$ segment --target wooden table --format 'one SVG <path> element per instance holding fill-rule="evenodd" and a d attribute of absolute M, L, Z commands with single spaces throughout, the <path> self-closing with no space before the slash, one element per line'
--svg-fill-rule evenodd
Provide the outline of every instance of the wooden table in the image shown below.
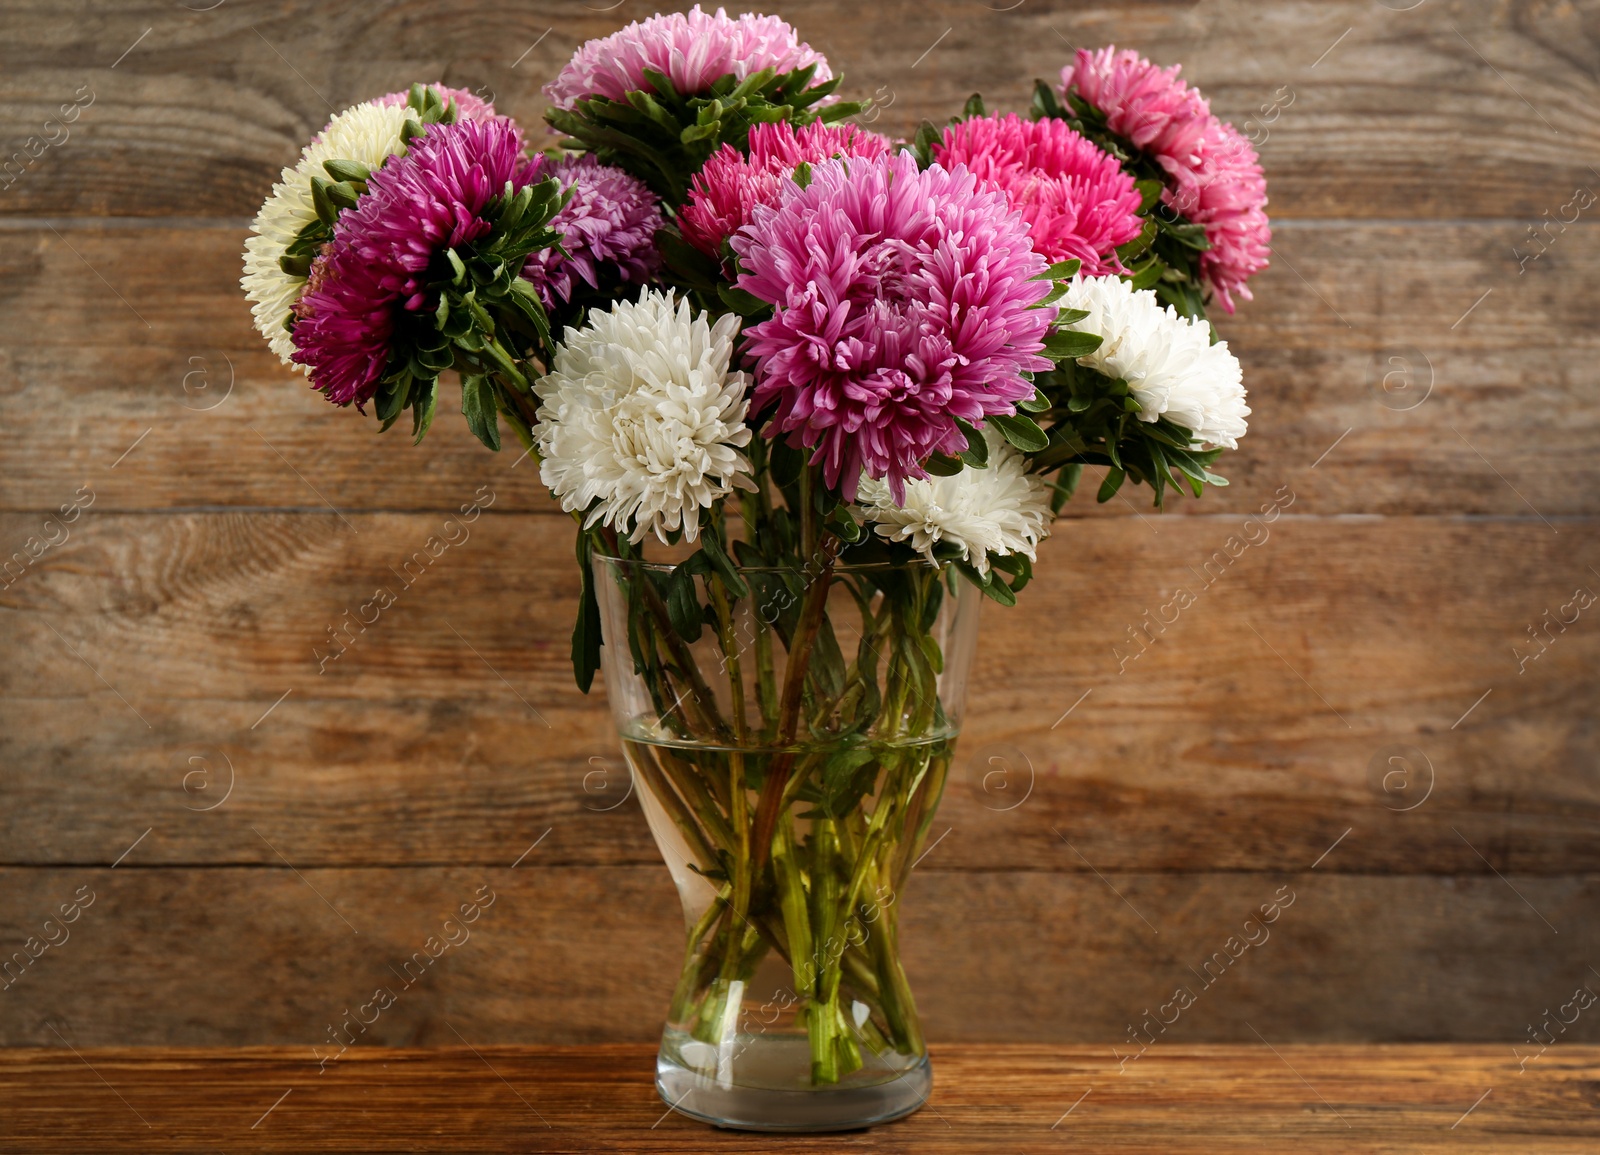
<path fill-rule="evenodd" d="M 654 1048 L 643 1044 L 570 1047 L 358 1048 L 320 1072 L 305 1048 L 0 1050 L 0 1151 L 360 1151 L 703 1152 L 780 1151 L 1013 1152 L 1098 1151 L 1172 1153 L 1453 1152 L 1593 1152 L 1600 1149 L 1600 1046 L 1557 1045 L 1520 1068 L 1508 1045 L 1325 1045 L 1153 1047 L 1120 1073 L 1106 1046 L 974 1045 L 935 1049 L 936 1087 L 932 1100 L 910 1120 L 868 1131 L 820 1136 L 784 1137 L 716 1131 L 664 1108 L 652 1086 Z"/>

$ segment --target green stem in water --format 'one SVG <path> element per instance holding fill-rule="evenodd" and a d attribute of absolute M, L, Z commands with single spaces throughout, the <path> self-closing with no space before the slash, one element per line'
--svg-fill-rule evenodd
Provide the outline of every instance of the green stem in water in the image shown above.
<path fill-rule="evenodd" d="M 728 783 L 729 819 L 735 841 L 732 847 L 732 912 L 739 926 L 747 924 L 752 881 L 749 820 L 745 760 L 742 750 L 735 749 L 728 754 L 729 779 Z M 721 575 L 713 575 L 708 579 L 713 603 L 718 616 L 721 644 L 731 687 L 736 746 L 742 747 L 748 744 L 740 655 L 727 592 Z M 741 951 L 729 950 L 725 956 L 721 976 L 725 983 L 732 981 L 739 967 Z M 742 933 L 738 926 L 729 933 Z"/>
<path fill-rule="evenodd" d="M 782 799 L 794 764 L 795 752 L 789 748 L 794 743 L 811 653 L 824 617 L 833 569 L 842 542 L 836 536 L 827 535 L 820 544 L 821 571 L 807 590 L 794 642 L 789 655 L 780 707 L 777 745 L 782 748 L 770 765 L 757 808 L 752 840 L 757 873 L 762 869 L 770 846 Z"/>

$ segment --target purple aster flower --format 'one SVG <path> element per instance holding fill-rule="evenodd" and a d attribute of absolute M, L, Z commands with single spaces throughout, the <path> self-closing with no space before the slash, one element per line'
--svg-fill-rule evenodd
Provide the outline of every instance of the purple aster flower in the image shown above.
<path fill-rule="evenodd" d="M 295 359 L 308 367 L 312 385 L 336 404 L 361 406 L 374 395 L 387 364 L 398 309 L 417 311 L 430 306 L 425 288 L 428 267 L 443 249 L 469 243 L 488 232 L 492 225 L 479 214 L 510 183 L 514 192 L 533 182 L 532 166 L 524 159 L 521 133 L 510 121 L 497 119 L 433 125 L 411 143 L 406 155 L 393 158 L 369 178 L 368 189 L 354 208 L 341 213 L 332 238 L 312 266 L 307 288 L 296 308 Z"/>
<path fill-rule="evenodd" d="M 629 91 L 652 90 L 643 73 L 646 68 L 666 75 L 680 94 L 692 95 L 705 91 L 721 76 L 732 74 L 741 80 L 768 67 L 780 74 L 816 64 L 811 84 L 820 84 L 833 77 L 824 58 L 798 39 L 793 27 L 777 17 L 748 13 L 731 19 L 720 6 L 713 15 L 702 11 L 697 3 L 688 13 L 659 14 L 627 26 L 609 36 L 586 42 L 543 92 L 556 108 L 571 109 L 578 100 L 597 95 L 621 102 Z"/>
<path fill-rule="evenodd" d="M 767 435 L 787 434 L 790 445 L 810 449 L 828 484 L 853 501 L 861 474 L 887 479 L 896 501 L 903 502 L 906 479 L 928 476 L 921 463 L 931 452 L 960 453 L 967 444 L 955 418 L 978 424 L 991 415 L 1009 415 L 1035 388 L 1022 374 L 1051 367 L 1040 351 L 1055 310 L 1034 307 L 1051 289 L 1049 280 L 1035 280 L 1048 263 L 1032 249 L 1027 225 L 999 190 L 983 189 L 965 168 L 935 165 L 920 173 L 911 153 L 868 159 L 836 159 L 813 166 L 806 188 L 787 181 L 776 207 L 756 206 L 752 221 L 729 241 L 744 267 L 738 286 L 775 306 L 775 316 L 746 331 L 757 382 L 752 409 L 773 407 Z"/>
<path fill-rule="evenodd" d="M 653 238 L 663 221 L 658 198 L 642 182 L 618 168 L 601 163 L 585 153 L 556 160 L 541 155 L 533 164 L 532 181 L 554 178 L 563 190 L 572 189 L 571 197 L 552 219 L 551 228 L 563 234 L 564 255 L 553 247 L 539 250 L 529 256 L 520 275 L 537 287 L 546 309 L 572 298 L 575 278 L 598 290 L 603 276 L 625 284 L 643 283 L 661 267 Z"/>

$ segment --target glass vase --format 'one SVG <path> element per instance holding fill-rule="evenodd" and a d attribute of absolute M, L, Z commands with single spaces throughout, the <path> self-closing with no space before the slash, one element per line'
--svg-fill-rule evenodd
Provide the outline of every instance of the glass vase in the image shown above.
<path fill-rule="evenodd" d="M 933 1085 L 922 1028 L 900 957 L 900 897 L 925 841 L 947 779 L 973 650 L 981 594 L 952 570 L 926 565 L 836 565 L 830 557 L 792 568 L 678 567 L 596 556 L 591 565 L 602 616 L 606 689 L 644 811 L 681 897 L 688 937 L 658 1057 L 657 1090 L 678 1111 L 720 1126 L 769 1131 L 839 1130 L 902 1118 L 924 1103 Z"/>

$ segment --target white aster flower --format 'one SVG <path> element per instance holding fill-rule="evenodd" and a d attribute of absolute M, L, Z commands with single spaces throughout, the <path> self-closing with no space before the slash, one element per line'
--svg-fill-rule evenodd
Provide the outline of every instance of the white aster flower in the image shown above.
<path fill-rule="evenodd" d="M 302 229 L 316 219 L 310 186 L 311 176 L 329 177 L 322 163 L 328 160 L 356 161 L 376 170 L 388 157 L 404 150 L 400 134 L 407 117 L 415 114 L 404 105 L 383 105 L 369 101 L 336 114 L 316 140 L 306 147 L 296 165 L 285 168 L 251 227 L 253 235 L 247 239 L 241 284 L 251 304 L 256 327 L 285 364 L 293 364 L 294 344 L 285 323 L 305 287 L 306 279 L 284 272 L 279 260 Z"/>
<path fill-rule="evenodd" d="M 1162 415 L 1192 431 L 1195 442 L 1234 449 L 1247 428 L 1248 407 L 1239 363 L 1223 340 L 1211 345 L 1208 322 L 1182 317 L 1169 307 L 1163 307 L 1152 290 L 1133 290 L 1129 282 L 1114 276 L 1085 278 L 1076 276 L 1059 304 L 1064 308 L 1088 310 L 1088 317 L 1064 327 L 1103 336 L 1103 345 L 1078 361 L 1110 377 L 1125 379 L 1140 407 L 1139 418 L 1153 423 Z"/>
<path fill-rule="evenodd" d="M 607 312 L 592 311 L 584 328 L 567 328 L 552 370 L 534 385 L 539 401 L 536 448 L 541 457 L 541 478 L 568 511 L 589 510 L 586 527 L 602 521 L 638 542 L 650 531 L 664 541 L 668 532 L 682 527 L 689 542 L 698 536 L 699 513 L 737 488 L 754 489 L 748 459 L 739 451 L 753 436 L 745 423 L 749 377 L 729 368 L 740 319 L 727 314 L 709 326 L 704 313 L 694 315 L 689 304 L 657 290 L 646 290 L 637 302 L 619 301 Z"/>
<path fill-rule="evenodd" d="M 1020 552 L 1035 561 L 1037 543 L 1049 534 L 1051 488 L 1040 478 L 1027 472 L 1025 459 L 993 430 L 984 430 L 990 456 L 984 468 L 967 467 L 953 475 L 906 481 L 904 505 L 896 505 L 886 480 L 863 477 L 858 490 L 858 502 L 881 536 L 893 541 L 908 542 L 932 561 L 935 546 L 943 542 L 955 545 L 980 574 L 988 574 L 991 553 L 1002 556 Z"/>

